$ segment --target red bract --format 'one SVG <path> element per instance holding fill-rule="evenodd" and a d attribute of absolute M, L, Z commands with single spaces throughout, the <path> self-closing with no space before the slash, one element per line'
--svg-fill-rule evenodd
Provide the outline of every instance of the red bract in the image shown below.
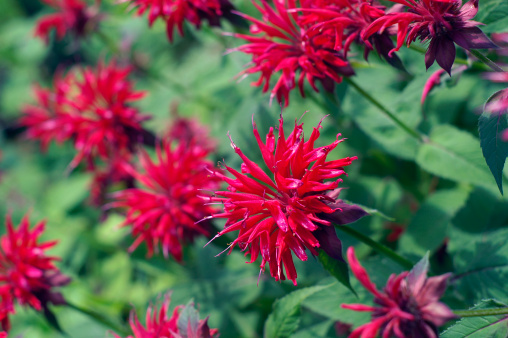
<path fill-rule="evenodd" d="M 148 18 L 150 26 L 159 18 L 166 22 L 167 37 L 172 43 L 175 26 L 180 35 L 184 35 L 183 25 L 186 20 L 199 29 L 203 20 L 207 20 L 211 26 L 220 26 L 219 18 L 232 9 L 231 3 L 227 0 L 122 0 L 122 2 L 129 2 L 133 6 L 138 8 L 138 15 L 148 12 Z"/>
<path fill-rule="evenodd" d="M 45 222 L 38 223 L 34 229 L 30 230 L 28 216 L 24 217 L 18 229 L 14 229 L 13 223 L 10 216 L 6 216 L 6 223 L 7 232 L 0 240 L 0 288 L 1 306 L 0 317 L 3 329 L 8 330 L 9 326 L 8 314 L 15 312 L 13 305 L 14 300 L 23 305 L 28 305 L 39 311 L 47 308 L 48 302 L 55 304 L 65 304 L 65 300 L 61 294 L 52 290 L 58 286 L 62 286 L 70 283 L 70 278 L 64 276 L 54 264 L 59 258 L 45 255 L 44 251 L 54 246 L 58 242 L 54 241 L 39 243 L 39 237 L 44 232 Z"/>
<path fill-rule="evenodd" d="M 306 247 L 313 255 L 317 255 L 317 248 L 323 246 L 323 242 L 317 238 L 325 231 L 327 244 L 339 250 L 339 260 L 341 254 L 333 226 L 325 217 L 340 224 L 349 223 L 364 215 L 346 204 L 338 203 L 332 197 L 338 194 L 338 185 L 341 179 L 325 182 L 328 179 L 334 179 L 344 174 L 343 167 L 351 164 L 355 157 L 326 161 L 327 155 L 344 139 L 339 139 L 339 133 L 335 142 L 327 146 L 315 148 L 314 144 L 319 136 L 320 123 L 313 131 L 307 142 L 303 138 L 303 124 L 295 124 L 295 128 L 286 139 L 283 128 L 283 118 L 279 124 L 279 136 L 276 143 L 272 127 L 266 137 L 266 145 L 262 141 L 254 123 L 254 135 L 260 148 L 263 159 L 270 172 L 270 176 L 255 163 L 246 157 L 240 149 L 231 141 L 231 145 L 243 161 L 241 174 L 227 165 L 225 169 L 237 179 L 231 179 L 218 172 L 214 174 L 229 184 L 228 191 L 218 191 L 210 200 L 224 204 L 224 213 L 215 214 L 209 218 L 223 218 L 227 219 L 224 230 L 218 233 L 216 237 L 235 231 L 239 231 L 238 237 L 231 243 L 229 253 L 237 245 L 250 256 L 250 263 L 255 262 L 260 253 L 262 257 L 261 272 L 269 262 L 271 276 L 278 280 L 285 280 L 284 267 L 288 278 L 296 285 L 297 274 L 294 266 L 292 252 L 303 261 L 307 260 Z M 329 228 L 333 233 L 326 232 Z"/>
<path fill-rule="evenodd" d="M 267 92 L 270 87 L 270 80 L 275 73 L 281 73 L 271 91 L 271 98 L 276 97 L 281 104 L 283 99 L 286 107 L 289 103 L 289 92 L 295 88 L 297 83 L 302 96 L 304 96 L 304 81 L 307 80 L 315 91 L 319 91 L 315 84 L 315 80 L 320 80 L 327 91 L 332 91 L 335 83 L 341 83 L 342 75 L 350 76 L 355 73 L 340 51 L 335 50 L 334 36 L 328 31 L 311 30 L 312 24 L 304 22 L 300 23 L 299 14 L 294 11 L 297 9 L 295 0 L 274 0 L 275 9 L 268 5 L 267 1 L 261 0 L 261 5 L 253 3 L 263 16 L 261 21 L 242 13 L 236 13 L 251 22 L 250 32 L 258 36 L 239 34 L 231 34 L 234 36 L 245 40 L 249 43 L 231 50 L 252 55 L 252 66 L 241 73 L 246 74 L 261 73 L 259 80 L 252 85 L 259 86 L 263 84 L 263 92 Z"/>
<path fill-rule="evenodd" d="M 141 114 L 128 104 L 133 101 L 139 100 L 144 96 L 143 92 L 134 91 L 132 82 L 127 79 L 131 68 L 121 68 L 113 62 L 108 65 L 99 64 L 97 69 L 87 68 L 71 71 L 65 77 L 56 76 L 54 82 L 54 90 L 35 88 L 38 106 L 29 105 L 24 108 L 24 115 L 21 120 L 21 124 L 27 127 L 27 137 L 34 139 L 40 139 L 44 148 L 53 140 L 60 142 L 72 139 L 78 152 L 69 167 L 74 168 L 82 159 L 86 159 L 89 169 L 93 169 L 97 160 L 101 159 L 106 162 L 114 155 L 132 152 L 135 144 L 141 142 L 144 131 L 140 124 L 149 117 Z"/>
<path fill-rule="evenodd" d="M 394 48 L 394 46 L 387 31 L 375 34 L 366 39 L 361 36 L 366 30 L 370 23 L 385 15 L 385 7 L 371 0 L 342 0 L 320 1 L 305 0 L 300 2 L 303 15 L 301 20 L 307 23 L 314 23 L 313 29 L 322 31 L 329 30 L 329 36 L 335 40 L 335 50 L 343 50 L 346 58 L 352 42 L 365 46 L 364 58 L 367 59 L 369 52 L 376 47 L 378 54 L 382 56 L 391 64 L 402 69 L 402 64 L 396 55 L 388 55 L 389 51 Z"/>
<path fill-rule="evenodd" d="M 430 42 L 425 58 L 426 67 L 429 68 L 435 61 L 450 74 L 455 57 L 455 43 L 467 50 L 473 49 L 492 48 L 496 47 L 478 27 L 479 23 L 471 20 L 476 14 L 478 10 L 478 0 L 471 0 L 462 6 L 461 0 L 389 0 L 403 5 L 408 8 L 407 12 L 390 13 L 378 19 L 369 26 L 363 37 L 367 38 L 376 33 L 381 33 L 390 26 L 397 25 L 397 46 L 391 52 L 398 51 L 405 41 L 408 46 L 417 39 Z"/>
<path fill-rule="evenodd" d="M 452 311 L 443 303 L 439 301 L 446 288 L 447 281 L 452 274 L 448 274 L 427 278 L 428 264 L 428 256 L 416 264 L 410 272 L 404 272 L 398 275 L 393 274 L 389 277 L 386 287 L 380 292 L 372 282 L 366 271 L 360 264 L 355 255 L 354 248 L 350 247 L 347 252 L 349 264 L 354 275 L 368 291 L 375 296 L 374 302 L 379 306 L 371 306 L 360 304 L 342 304 L 343 308 L 359 311 L 367 311 L 372 312 L 372 321 L 357 328 L 351 333 L 350 338 L 360 337 L 367 338 L 375 337 L 379 334 L 383 337 L 396 337 L 400 338 L 413 337 L 438 338 L 437 328 L 452 319 L 456 318 Z"/>
<path fill-rule="evenodd" d="M 188 142 L 180 140 L 177 145 L 172 145 L 173 139 L 169 138 L 157 150 L 157 163 L 152 162 L 147 153 L 143 152 L 140 157 L 140 161 L 145 173 L 132 172 L 132 176 L 146 188 L 134 188 L 118 192 L 114 194 L 116 201 L 110 204 L 114 207 L 127 208 L 127 217 L 123 225 L 132 227 L 132 234 L 136 239 L 129 251 L 133 251 L 142 241 L 147 244 L 149 256 L 161 245 L 164 256 L 170 254 L 178 261 L 182 261 L 182 244 L 191 240 L 198 235 L 208 235 L 208 223 L 195 223 L 216 210 L 204 204 L 200 195 L 202 189 L 213 190 L 218 188 L 219 180 L 214 177 L 209 177 L 209 173 L 213 168 L 213 163 L 205 158 L 210 152 L 192 140 Z"/>
<path fill-rule="evenodd" d="M 168 319 L 168 313 L 170 301 L 168 294 L 159 310 L 156 306 L 150 306 L 147 311 L 146 316 L 146 323 L 144 327 L 140 322 L 134 311 L 131 312 L 130 319 L 130 325 L 134 335 L 131 335 L 125 338 L 150 338 L 171 337 L 178 338 L 182 337 L 195 338 L 210 338 L 218 335 L 218 330 L 209 328 L 207 323 L 208 319 L 200 320 L 198 312 L 194 309 L 194 305 L 191 303 L 187 305 L 180 305 L 175 308 L 171 316 Z M 115 334 L 113 334 L 117 338 L 122 338 Z"/>
<path fill-rule="evenodd" d="M 46 4 L 56 9 L 58 13 L 46 15 L 39 19 L 35 31 L 35 36 L 41 37 L 47 44 L 50 33 L 54 28 L 56 32 L 56 38 L 60 41 L 68 32 L 72 32 L 75 36 L 80 37 L 84 35 L 95 28 L 100 20 L 98 13 L 99 1 L 93 6 L 88 7 L 86 3 L 80 0 L 41 0 Z"/>

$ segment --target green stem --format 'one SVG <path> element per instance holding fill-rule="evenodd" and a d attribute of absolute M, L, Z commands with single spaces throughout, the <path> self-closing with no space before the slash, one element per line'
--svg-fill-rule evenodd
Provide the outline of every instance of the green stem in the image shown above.
<path fill-rule="evenodd" d="M 117 43 L 107 35 L 101 31 L 100 30 L 96 30 L 95 33 L 100 40 L 107 46 L 113 54 L 118 54 L 120 51 L 120 49 Z"/>
<path fill-rule="evenodd" d="M 453 310 L 453 313 L 458 316 L 463 317 L 481 317 L 485 316 L 502 315 L 507 315 L 508 313 L 508 307 L 503 307 L 505 308 L 482 309 L 476 310 Z"/>
<path fill-rule="evenodd" d="M 410 135 L 418 140 L 418 141 L 423 142 L 423 138 L 421 134 L 407 125 L 391 112 L 383 105 L 368 93 L 355 82 L 352 79 L 345 77 L 345 81 L 354 88 L 357 92 L 363 96 L 380 110 L 389 118 L 396 124 L 400 127 Z"/>
<path fill-rule="evenodd" d="M 470 53 L 481 61 L 485 64 L 487 65 L 493 70 L 497 72 L 504 72 L 504 70 L 486 56 L 481 53 L 480 51 L 472 49 L 471 51 L 470 49 Z"/>
<path fill-rule="evenodd" d="M 376 251 L 384 255 L 400 265 L 406 269 L 410 270 L 414 265 L 412 262 L 396 253 L 396 252 L 364 235 L 356 230 L 348 226 L 340 225 L 336 225 L 335 228 L 353 237 L 366 244 Z"/>
<path fill-rule="evenodd" d="M 127 335 L 131 333 L 123 327 L 104 317 L 100 314 L 91 310 L 83 308 L 77 305 L 70 303 L 67 301 L 66 305 L 71 308 L 91 318 L 109 328 L 115 332 L 115 333 L 123 335 Z"/>

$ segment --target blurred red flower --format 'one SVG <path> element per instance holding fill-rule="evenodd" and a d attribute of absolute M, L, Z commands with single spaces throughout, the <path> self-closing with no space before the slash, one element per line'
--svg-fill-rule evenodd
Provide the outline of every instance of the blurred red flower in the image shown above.
<path fill-rule="evenodd" d="M 446 274 L 427 278 L 428 264 L 428 258 L 426 257 L 416 264 L 410 272 L 404 272 L 398 275 L 392 274 L 388 280 L 386 287 L 380 292 L 372 282 L 366 271 L 357 260 L 353 247 L 349 247 L 347 253 L 349 264 L 353 273 L 363 286 L 375 296 L 374 302 L 379 306 L 370 306 L 362 304 L 342 304 L 343 308 L 359 311 L 367 311 L 372 312 L 372 321 L 357 328 L 351 333 L 350 338 L 360 337 L 364 338 L 375 337 L 380 334 L 384 337 L 396 337 L 400 338 L 411 337 L 419 337 L 438 338 L 437 328 L 452 319 L 456 318 L 452 311 L 443 303 L 439 301 L 446 288 L 447 281 L 452 274 Z"/>
<path fill-rule="evenodd" d="M 315 256 L 318 247 L 331 246 L 339 252 L 334 257 L 341 260 L 341 248 L 331 221 L 341 224 L 350 223 L 365 215 L 365 211 L 335 200 L 339 192 L 338 185 L 341 179 L 325 182 L 345 174 L 343 167 L 351 164 L 358 157 L 350 157 L 326 162 L 327 155 L 343 140 L 338 133 L 336 141 L 329 145 L 315 148 L 314 144 L 320 135 L 320 123 L 313 131 L 308 141 L 304 141 L 303 124 L 295 124 L 295 128 L 286 139 L 283 128 L 283 118 L 279 122 L 279 135 L 276 143 L 272 127 L 266 137 L 266 144 L 262 142 L 256 126 L 253 121 L 254 134 L 271 177 L 257 164 L 246 157 L 240 149 L 231 141 L 231 145 L 243 161 L 240 173 L 225 164 L 225 168 L 237 179 L 231 179 L 218 172 L 214 174 L 229 184 L 228 191 L 217 191 L 211 200 L 220 203 L 224 206 L 224 213 L 214 214 L 208 218 L 226 218 L 225 230 L 220 231 L 215 237 L 234 231 L 239 231 L 238 237 L 231 243 L 229 253 L 236 244 L 251 257 L 250 264 L 262 255 L 261 272 L 269 262 L 271 276 L 278 280 L 285 280 L 284 267 L 288 278 L 296 285 L 297 275 L 293 261 L 292 252 L 302 261 L 307 260 L 306 248 Z"/>
<path fill-rule="evenodd" d="M 30 231 L 28 216 L 24 217 L 19 226 L 16 230 L 10 216 L 6 216 L 6 223 L 7 232 L 0 240 L 0 289 L 1 305 L 0 318 L 3 330 L 8 330 L 10 326 L 8 314 L 15 312 L 13 305 L 15 300 L 22 305 L 28 305 L 38 311 L 47 309 L 48 302 L 56 305 L 65 303 L 63 296 L 58 292 L 53 291 L 55 287 L 66 285 L 70 282 L 70 278 L 63 275 L 54 264 L 59 258 L 45 255 L 44 251 L 54 246 L 58 242 L 54 241 L 39 243 L 39 237 L 44 232 L 45 222 L 39 223 Z"/>
<path fill-rule="evenodd" d="M 131 335 L 125 338 L 149 338 L 172 337 L 205 338 L 218 337 L 218 330 L 209 328 L 207 323 L 208 318 L 199 321 L 199 313 L 195 310 L 193 302 L 186 305 L 180 305 L 175 308 L 171 316 L 168 319 L 168 313 L 170 301 L 169 295 L 166 295 L 163 303 L 159 310 L 156 306 L 149 306 L 146 315 L 146 323 L 144 327 L 139 321 L 138 317 L 133 310 L 130 316 L 130 325 L 134 335 Z M 121 338 L 119 335 L 113 334 L 117 338 Z"/>
<path fill-rule="evenodd" d="M 231 35 L 245 40 L 249 43 L 230 50 L 237 51 L 252 55 L 252 64 L 240 74 L 261 73 L 258 81 L 253 83 L 255 87 L 263 84 L 263 92 L 267 92 L 270 87 L 270 79 L 277 73 L 281 73 L 271 91 L 271 98 L 276 97 L 280 104 L 283 100 L 286 107 L 289 103 L 289 92 L 295 88 L 297 83 L 302 96 L 304 96 L 304 83 L 305 79 L 309 82 L 313 89 L 318 92 L 315 81 L 319 80 L 327 91 L 332 91 L 335 83 L 340 83 L 343 76 L 350 76 L 355 73 L 340 51 L 335 50 L 335 36 L 328 30 L 323 31 L 311 28 L 313 24 L 300 21 L 295 0 L 273 0 L 275 9 L 270 6 L 267 1 L 261 0 L 261 5 L 253 3 L 262 15 L 262 21 L 242 13 L 236 13 L 251 22 L 250 33 L 255 36 L 236 33 Z"/>
<path fill-rule="evenodd" d="M 209 236 L 209 223 L 195 223 L 217 210 L 205 204 L 201 198 L 202 190 L 217 190 L 220 179 L 209 175 L 213 170 L 213 163 L 205 158 L 209 155 L 209 150 L 196 143 L 194 139 L 190 140 L 167 138 L 162 145 L 156 147 L 158 163 L 154 163 L 146 152 L 142 152 L 140 158 L 141 165 L 145 171 L 143 174 L 132 170 L 132 176 L 145 188 L 134 188 L 121 191 L 114 194 L 115 201 L 110 204 L 111 207 L 127 208 L 127 217 L 123 225 L 132 227 L 132 234 L 136 239 L 129 250 L 133 251 L 141 242 L 145 242 L 148 248 L 148 253 L 150 257 L 160 244 L 165 258 L 170 254 L 178 261 L 182 261 L 182 243 L 192 241 L 198 234 Z"/>
<path fill-rule="evenodd" d="M 405 41 L 408 46 L 417 39 L 424 41 L 430 41 L 425 57 L 425 61 L 427 69 L 436 61 L 445 70 L 450 74 L 456 52 L 454 43 L 467 50 L 474 49 L 493 48 L 497 46 L 477 27 L 480 23 L 471 20 L 478 12 L 478 0 L 471 0 L 462 6 L 462 0 L 389 0 L 402 5 L 397 10 L 407 7 L 407 12 L 393 12 L 379 18 L 371 24 L 363 34 L 363 38 L 367 38 L 374 34 L 381 33 L 391 26 L 397 25 L 397 45 L 390 53 L 399 50 Z"/>
<path fill-rule="evenodd" d="M 50 33 L 53 29 L 56 31 L 56 38 L 60 41 L 68 32 L 72 32 L 75 36 L 80 37 L 95 29 L 101 18 L 98 11 L 100 0 L 98 0 L 94 6 L 87 6 L 86 2 L 79 0 L 41 0 L 46 4 L 56 9 L 57 13 L 46 15 L 38 20 L 35 30 L 35 36 L 39 37 L 48 44 Z"/>
<path fill-rule="evenodd" d="M 41 140 L 44 149 L 52 141 L 62 142 L 72 139 L 78 152 L 69 167 L 74 168 L 81 160 L 86 159 L 89 169 L 94 169 L 97 159 L 101 159 L 106 162 L 115 155 L 132 153 L 135 144 L 142 142 L 144 132 L 141 123 L 150 117 L 141 114 L 129 103 L 141 99 L 145 93 L 133 90 L 133 82 L 127 79 L 130 72 L 130 67 L 119 67 L 113 62 L 107 65 L 100 63 L 96 69 L 86 68 L 72 71 L 63 77 L 59 76 L 55 77 L 53 90 L 36 87 L 35 91 L 38 105 L 26 105 L 23 110 L 24 115 L 21 119 L 21 124 L 27 127 L 27 137 Z"/>
<path fill-rule="evenodd" d="M 166 22 L 166 30 L 169 41 L 173 42 L 173 33 L 176 26 L 180 36 L 184 35 L 183 25 L 186 20 L 199 29 L 203 20 L 207 20 L 211 26 L 220 26 L 220 17 L 230 12 L 233 7 L 228 0 L 123 0 L 120 2 L 129 2 L 134 7 L 138 8 L 137 14 L 140 15 L 148 11 L 148 19 L 150 27 L 159 17 Z"/>

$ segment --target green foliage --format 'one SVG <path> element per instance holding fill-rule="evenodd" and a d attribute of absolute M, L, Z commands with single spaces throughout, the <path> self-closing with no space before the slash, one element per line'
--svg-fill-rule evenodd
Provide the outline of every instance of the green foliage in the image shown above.
<path fill-rule="evenodd" d="M 508 317 L 504 315 L 490 316 L 463 318 L 459 321 L 444 331 L 439 337 L 446 338 L 464 337 L 471 338 L 483 338 L 487 337 L 494 338 L 500 338 L 508 336 Z M 485 299 L 474 306 L 469 310 L 479 310 L 495 308 L 506 307 L 506 304 L 492 299 Z"/>
<path fill-rule="evenodd" d="M 349 278 L 349 271 L 347 263 L 344 261 L 339 261 L 331 257 L 323 250 L 319 250 L 318 260 L 322 263 L 324 268 L 342 284 L 352 291 L 351 292 L 355 293 L 351 286 Z"/>
<path fill-rule="evenodd" d="M 284 297 L 276 301 L 273 306 L 273 311 L 268 318 L 265 324 L 264 333 L 265 337 L 275 338 L 282 337 L 290 337 L 292 334 L 298 327 L 300 320 L 300 311 L 302 302 L 307 298 L 317 292 L 328 288 L 334 284 L 332 284 L 325 286 L 318 286 L 310 287 L 295 291 Z"/>

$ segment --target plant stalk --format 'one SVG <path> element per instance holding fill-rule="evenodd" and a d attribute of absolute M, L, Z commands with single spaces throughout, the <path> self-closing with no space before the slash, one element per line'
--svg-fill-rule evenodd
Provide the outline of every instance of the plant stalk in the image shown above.
<path fill-rule="evenodd" d="M 116 334 L 126 335 L 130 334 L 129 331 L 100 314 L 91 310 L 83 308 L 77 305 L 70 303 L 67 300 L 66 305 L 69 307 L 93 319 L 97 322 L 100 323 L 114 331 Z"/>
<path fill-rule="evenodd" d="M 493 70 L 496 72 L 504 72 L 504 70 L 494 62 L 491 60 L 486 56 L 479 51 L 477 50 L 471 49 L 469 52 L 478 59 L 488 66 Z"/>
<path fill-rule="evenodd" d="M 344 77 L 344 80 L 354 88 L 357 92 L 363 96 L 381 111 L 396 124 L 400 127 L 410 135 L 415 138 L 422 143 L 424 141 L 422 135 L 417 131 L 413 129 L 400 120 L 396 115 L 391 112 L 383 105 L 368 93 L 355 82 L 351 78 Z"/>
<path fill-rule="evenodd" d="M 408 270 L 412 268 L 414 264 L 412 262 L 396 253 L 396 252 L 364 235 L 356 230 L 348 226 L 340 225 L 336 225 L 335 228 L 355 238 L 371 247 L 371 248 L 389 258 L 403 267 Z"/>
<path fill-rule="evenodd" d="M 453 310 L 453 313 L 458 316 L 463 317 L 481 317 L 485 316 L 502 315 L 508 315 L 508 307 L 503 307 L 505 308 L 482 309 L 474 310 Z"/>

